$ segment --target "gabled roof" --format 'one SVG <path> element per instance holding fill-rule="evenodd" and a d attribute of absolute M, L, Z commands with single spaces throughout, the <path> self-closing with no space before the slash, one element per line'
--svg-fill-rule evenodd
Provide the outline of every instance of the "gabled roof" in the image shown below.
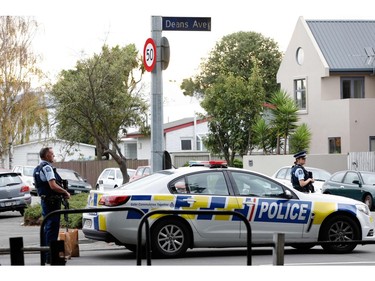
<path fill-rule="evenodd" d="M 375 51 L 375 21 L 371 20 L 306 20 L 306 22 L 311 31 L 329 66 L 331 72 L 350 72 L 354 71 L 358 72 L 373 72 L 375 65 L 374 59 Z"/>
<path fill-rule="evenodd" d="M 181 119 L 178 120 L 163 124 L 163 129 L 164 133 L 165 133 L 181 129 L 186 127 L 190 127 L 194 125 L 194 117 L 189 117 Z M 138 131 L 126 134 L 124 137 L 130 138 L 143 137 L 145 136 Z M 206 120 L 208 119 L 201 119 L 197 118 L 195 122 L 197 123 L 195 124 L 200 124 L 208 121 Z"/>

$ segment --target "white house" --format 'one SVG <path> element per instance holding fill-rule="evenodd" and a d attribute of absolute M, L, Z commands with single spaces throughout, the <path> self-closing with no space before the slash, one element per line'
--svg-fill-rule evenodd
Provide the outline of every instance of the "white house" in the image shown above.
<path fill-rule="evenodd" d="M 299 108 L 299 114 L 300 122 L 307 124 L 312 133 L 312 139 L 309 151 L 310 154 L 326 154 L 375 151 L 375 128 L 374 124 L 375 116 L 375 21 L 369 20 L 306 20 L 301 16 L 297 23 L 277 74 L 277 80 L 283 90 L 287 91 L 295 100 Z"/>
<path fill-rule="evenodd" d="M 183 152 L 189 154 L 189 152 L 207 152 L 202 141 L 204 137 L 208 132 L 207 119 L 197 119 L 193 117 L 190 117 L 163 124 L 164 136 L 164 150 L 165 150 L 172 154 Z M 129 159 L 147 159 L 150 163 L 151 153 L 151 140 L 149 136 L 145 136 L 136 131 L 132 133 L 128 133 L 122 140 L 124 149 L 124 155 Z"/>
<path fill-rule="evenodd" d="M 81 143 L 76 144 L 72 145 L 67 141 L 58 139 L 48 139 L 40 141 L 35 141 L 25 144 L 18 145 L 14 146 L 11 157 L 6 157 L 5 162 L 5 168 L 11 168 L 15 165 L 37 165 L 40 161 L 39 152 L 41 148 L 48 146 L 52 147 L 54 151 L 55 157 L 56 162 L 78 160 L 95 160 L 95 146 Z"/>

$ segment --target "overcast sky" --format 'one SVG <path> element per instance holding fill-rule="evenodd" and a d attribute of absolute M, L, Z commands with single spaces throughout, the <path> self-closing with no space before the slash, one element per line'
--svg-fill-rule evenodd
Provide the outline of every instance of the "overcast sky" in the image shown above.
<path fill-rule="evenodd" d="M 78 59 L 82 58 L 82 52 L 89 56 L 100 51 L 101 46 L 105 43 L 111 46 L 117 45 L 124 46 L 132 43 L 136 44 L 138 51 L 142 53 L 145 41 L 151 36 L 151 16 L 189 17 L 211 17 L 211 32 L 185 31 L 163 31 L 162 36 L 167 37 L 170 45 L 171 55 L 169 66 L 163 73 L 164 117 L 164 121 L 171 121 L 185 117 L 192 117 L 195 111 L 199 111 L 199 107 L 194 99 L 184 98 L 179 87 L 182 79 L 190 77 L 196 74 L 202 58 L 207 57 L 208 53 L 223 36 L 240 31 L 252 31 L 261 33 L 277 42 L 282 53 L 286 50 L 299 17 L 302 16 L 306 19 L 375 19 L 373 1 L 365 0 L 348 1 L 328 0 L 316 0 L 312 1 L 298 0 L 285 1 L 275 0 L 259 0 L 255 1 L 237 0 L 226 1 L 200 0 L 188 0 L 184 1 L 172 0 L 144 0 L 140 1 L 110 0 L 67 0 L 63 1 L 49 0 L 0 0 L 1 14 L 6 15 L 15 15 L 34 16 L 41 26 L 39 35 L 35 40 L 35 50 L 43 56 L 42 68 L 53 78 L 63 69 L 70 69 L 74 67 Z M 146 82 L 150 80 L 150 73 L 146 73 L 145 78 Z"/>

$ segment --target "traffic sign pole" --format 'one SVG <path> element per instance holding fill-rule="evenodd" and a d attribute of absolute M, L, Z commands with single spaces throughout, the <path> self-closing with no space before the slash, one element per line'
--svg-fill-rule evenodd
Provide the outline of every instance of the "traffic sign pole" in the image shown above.
<path fill-rule="evenodd" d="M 151 168 L 153 172 L 157 171 L 162 170 L 163 152 L 164 143 L 163 128 L 163 100 L 162 77 L 161 48 L 162 20 L 162 16 L 152 16 L 151 23 L 152 25 L 151 36 L 155 43 L 156 47 L 156 63 L 151 73 L 151 133 Z"/>

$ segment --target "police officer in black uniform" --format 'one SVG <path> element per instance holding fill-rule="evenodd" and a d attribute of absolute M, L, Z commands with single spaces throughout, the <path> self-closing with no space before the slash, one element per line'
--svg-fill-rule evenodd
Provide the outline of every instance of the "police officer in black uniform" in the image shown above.
<path fill-rule="evenodd" d="M 312 176 L 304 167 L 306 160 L 306 151 L 300 151 L 294 155 L 295 160 L 294 165 L 291 170 L 291 182 L 294 188 L 299 191 L 307 193 L 312 192 L 314 192 L 314 188 L 312 184 L 314 180 Z"/>
<path fill-rule="evenodd" d="M 50 212 L 61 209 L 62 197 L 69 199 L 70 197 L 69 192 L 62 187 L 62 180 L 56 170 L 52 165 L 54 161 L 54 153 L 52 147 L 45 147 L 40 150 L 41 163 L 35 168 L 33 173 L 35 185 L 38 193 L 41 199 L 42 214 L 44 218 Z M 54 216 L 50 216 L 45 223 L 44 230 L 44 241 L 40 241 L 44 244 L 41 246 L 50 246 L 50 241 L 57 241 L 60 227 L 60 215 L 56 215 Z M 49 252 L 45 256 L 45 262 L 49 263 Z"/>

